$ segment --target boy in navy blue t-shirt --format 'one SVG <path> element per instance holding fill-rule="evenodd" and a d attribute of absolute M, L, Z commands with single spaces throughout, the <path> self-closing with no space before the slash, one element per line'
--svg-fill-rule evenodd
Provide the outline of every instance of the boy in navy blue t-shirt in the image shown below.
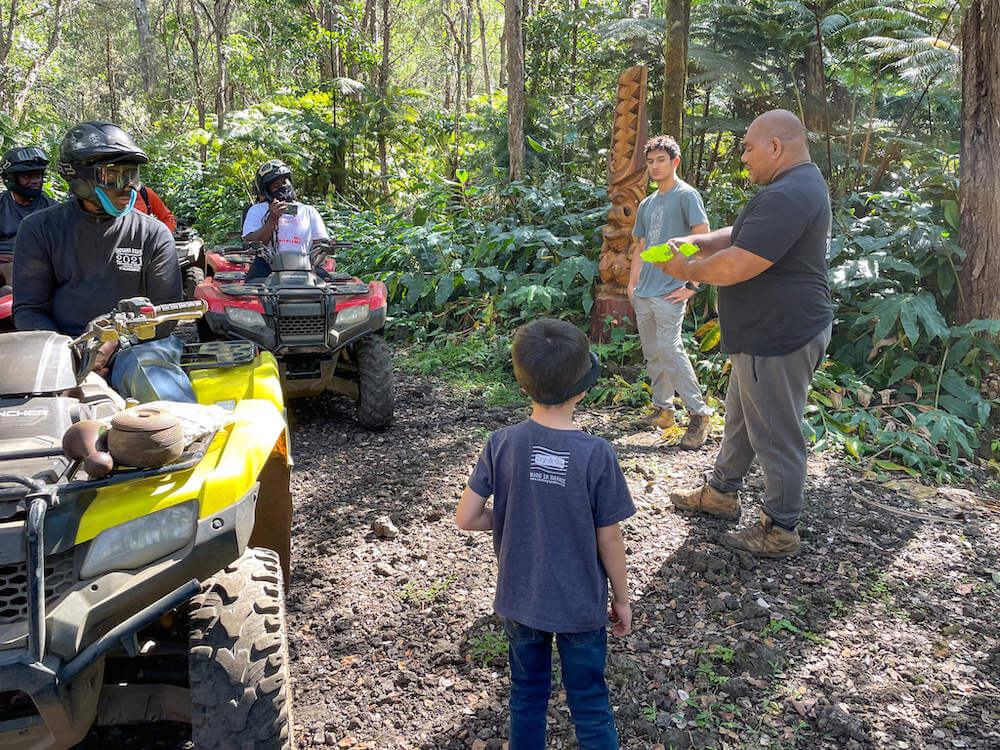
<path fill-rule="evenodd" d="M 504 620 L 511 671 L 509 750 L 542 750 L 545 746 L 546 716 L 550 690 L 552 640 L 555 635 L 567 697 L 580 750 L 611 750 L 619 747 L 604 676 L 608 614 L 608 579 L 611 583 L 612 634 L 621 637 L 630 632 L 632 612 L 628 601 L 624 544 L 618 523 L 636 512 L 614 450 L 604 439 L 581 432 L 573 422 L 573 409 L 597 379 L 600 366 L 583 333 L 567 321 L 543 319 L 524 325 L 515 335 L 512 351 L 515 376 L 532 401 L 531 419 L 491 434 L 464 491 L 456 513 L 458 527 L 468 530 L 491 530 L 499 566 L 494 609 Z M 486 508 L 486 498 L 493 495 L 493 507 Z"/>

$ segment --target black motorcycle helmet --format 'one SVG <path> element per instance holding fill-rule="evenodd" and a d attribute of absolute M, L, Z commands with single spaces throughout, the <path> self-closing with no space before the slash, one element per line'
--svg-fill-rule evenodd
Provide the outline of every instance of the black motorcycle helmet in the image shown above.
<path fill-rule="evenodd" d="M 137 145 L 132 137 L 117 125 L 101 121 L 90 121 L 78 124 L 68 131 L 61 142 L 58 166 L 59 173 L 69 184 L 69 190 L 79 197 L 96 204 L 98 200 L 93 188 L 100 183 L 95 180 L 95 166 L 115 164 L 139 165 L 148 163 L 149 159 L 145 152 Z M 137 190 L 139 186 L 137 178 L 134 186 Z"/>
<path fill-rule="evenodd" d="M 19 185 L 16 176 L 19 173 L 38 171 L 44 171 L 50 163 L 42 148 L 32 146 L 13 148 L 4 153 L 0 167 L 4 184 L 8 190 L 29 199 L 37 197 L 41 192 L 41 188 L 29 189 Z"/>
<path fill-rule="evenodd" d="M 275 195 L 270 190 L 270 185 L 276 180 L 283 177 L 288 178 L 291 182 L 292 171 L 282 160 L 272 159 L 259 166 L 255 176 L 255 187 L 267 202 L 275 199 L 284 200 L 294 200 L 294 190 L 290 197 Z"/>

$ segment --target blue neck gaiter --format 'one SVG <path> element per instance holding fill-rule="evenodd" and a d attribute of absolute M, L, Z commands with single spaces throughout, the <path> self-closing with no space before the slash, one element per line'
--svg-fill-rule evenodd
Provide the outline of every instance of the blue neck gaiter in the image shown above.
<path fill-rule="evenodd" d="M 119 217 L 131 211 L 136 201 L 137 195 L 135 189 L 130 190 L 131 196 L 128 205 L 122 210 L 117 209 L 101 187 L 95 186 L 95 192 L 100 202 L 103 209 L 110 215 L 114 217 Z"/>

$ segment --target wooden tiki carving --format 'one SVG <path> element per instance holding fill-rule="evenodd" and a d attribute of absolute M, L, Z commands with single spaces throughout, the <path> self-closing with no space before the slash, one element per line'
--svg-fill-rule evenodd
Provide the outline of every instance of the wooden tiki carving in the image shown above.
<path fill-rule="evenodd" d="M 610 314 L 617 320 L 628 317 L 634 330 L 634 316 L 626 291 L 633 254 L 639 244 L 632 234 L 638 204 L 646 196 L 648 177 L 643 149 L 648 135 L 646 111 L 647 71 L 645 66 L 636 66 L 624 71 L 619 78 L 610 152 L 608 196 L 612 206 L 607 215 L 608 224 L 602 230 L 603 240 L 599 264 L 600 282 L 597 288 L 591 323 L 591 338 L 597 340 L 602 337 L 605 317 Z"/>

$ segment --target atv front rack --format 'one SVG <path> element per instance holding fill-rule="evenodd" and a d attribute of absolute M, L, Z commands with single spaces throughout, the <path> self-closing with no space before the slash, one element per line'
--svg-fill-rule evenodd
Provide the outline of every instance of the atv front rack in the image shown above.
<path fill-rule="evenodd" d="M 215 437 L 214 433 L 196 442 L 174 462 L 154 469 L 129 469 L 118 471 L 102 479 L 72 482 L 72 477 L 80 466 L 79 462 L 73 464 L 67 474 L 70 481 L 55 485 L 47 485 L 27 476 L 15 474 L 0 474 L 0 484 L 15 485 L 23 488 L 23 492 L 11 496 L 10 490 L 5 490 L 0 499 L 14 500 L 18 506 L 26 507 L 25 529 L 28 614 L 28 653 L 36 668 L 48 671 L 41 665 L 45 655 L 46 631 L 46 587 L 44 526 L 46 514 L 49 509 L 59 505 L 63 494 L 95 489 L 191 469 L 201 461 L 207 447 Z M 97 641 L 64 666 L 58 676 L 60 681 L 67 682 L 88 666 L 116 640 L 130 636 L 149 623 L 143 616 L 148 612 L 156 612 L 152 619 L 173 606 L 163 608 L 168 604 L 161 600 L 126 621 Z M 164 598 L 181 602 L 197 591 L 198 581 L 192 581 Z"/>

